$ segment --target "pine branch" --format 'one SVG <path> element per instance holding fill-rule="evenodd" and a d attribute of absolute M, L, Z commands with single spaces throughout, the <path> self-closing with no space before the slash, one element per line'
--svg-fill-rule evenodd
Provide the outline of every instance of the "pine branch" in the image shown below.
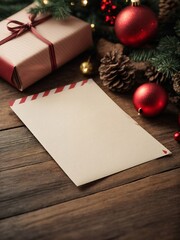
<path fill-rule="evenodd" d="M 18 0 L 1 0 L 0 4 L 1 2 L 1 5 L 6 5 L 6 6 L 11 4 L 14 5 L 19 4 L 25 4 L 32 3 L 32 0 L 23 0 L 23 1 L 23 3 L 21 3 L 22 1 Z"/>
<path fill-rule="evenodd" d="M 51 14 L 54 18 L 59 19 L 63 19 L 69 16 L 71 11 L 70 9 L 69 2 L 70 1 L 64 0 L 49 0 L 45 5 L 42 0 L 36 0 L 37 4 L 36 6 L 30 9 L 30 13 L 34 14 L 36 15 L 40 13 L 45 14 Z"/>
<path fill-rule="evenodd" d="M 175 36 L 165 36 L 167 37 L 163 37 L 159 42 L 159 44 L 157 48 L 160 52 L 165 53 L 169 55 L 179 55 L 180 57 L 180 43 L 179 39 Z"/>
<path fill-rule="evenodd" d="M 32 2 L 31 0 L 27 0 L 22 3 L 19 3 L 19 1 L 7 0 L 9 1 L 2 2 L 4 3 L 0 5 L 0 20 L 2 20 L 8 17 L 22 9 Z"/>
<path fill-rule="evenodd" d="M 133 49 L 129 55 L 129 57 L 133 60 L 137 62 L 144 61 L 148 61 L 152 58 L 153 58 L 156 52 L 156 49 L 152 48 L 153 49 L 145 49 L 141 48 L 143 49 Z"/>
<path fill-rule="evenodd" d="M 172 78 L 172 77 L 176 72 L 180 71 L 180 58 L 179 58 L 176 56 L 172 56 L 167 54 L 163 54 L 159 52 L 151 59 L 150 58 L 150 63 L 155 67 L 157 71 L 161 72 L 168 78 Z"/>

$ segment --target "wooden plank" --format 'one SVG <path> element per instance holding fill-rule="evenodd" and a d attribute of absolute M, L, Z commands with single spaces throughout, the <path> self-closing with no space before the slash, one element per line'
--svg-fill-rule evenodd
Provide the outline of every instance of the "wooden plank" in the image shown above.
<path fill-rule="evenodd" d="M 29 213 L 5 219 L 0 221 L 1 236 L 1 240 L 18 238 L 19 240 L 24 239 L 41 239 L 45 240 L 54 239 L 99 239 L 144 239 L 148 240 L 157 239 L 179 239 L 180 235 L 179 221 L 180 217 L 180 208 L 179 204 L 180 200 L 180 169 L 176 169 L 140 180 L 127 185 L 121 186 L 67 202 Z"/>
<path fill-rule="evenodd" d="M 44 149 L 38 142 L 34 137 L 28 130 L 28 129 L 24 127 L 19 127 L 21 128 L 17 128 L 4 131 L 0 131 L 0 157 L 1 161 L 0 162 L 0 171 L 3 171 L 8 170 L 13 168 L 17 168 L 30 165 L 32 164 L 36 164 L 40 162 L 42 162 L 42 154 L 40 154 L 45 152 Z M 39 154 L 37 159 L 36 155 Z M 36 161 L 33 160 L 36 159 Z M 47 159 L 47 154 L 46 157 Z"/>
<path fill-rule="evenodd" d="M 173 156 L 169 156 L 143 164 L 95 182 L 81 188 L 77 188 L 49 155 L 25 127 L 17 128 L 0 132 L 0 167 L 1 171 L 0 176 L 0 210 L 0 218 L 9 217 L 15 215 L 20 214 L 56 204 L 100 191 L 102 191 L 138 180 L 146 177 L 155 174 L 180 167 L 179 151 L 175 151 L 176 145 L 174 141 L 169 142 L 174 148 Z M 1 136 L 2 133 L 6 133 L 6 135 Z"/>
<path fill-rule="evenodd" d="M 173 152 L 173 156 L 168 156 L 164 158 L 152 161 L 148 163 L 127 170 L 91 184 L 90 184 L 88 188 L 78 189 L 73 185 L 71 181 L 57 165 L 29 131 L 25 127 L 21 127 L 4 131 L 0 131 L 0 182 L 1 187 L 0 190 L 0 208 L 2 209 L 0 212 L 0 218 L 8 217 L 26 212 L 31 211 L 72 199 L 108 189 L 112 187 L 118 186 L 155 174 L 175 168 L 180 167 L 179 146 L 174 140 L 169 138 L 169 132 L 164 133 L 162 136 L 158 135 L 168 148 Z M 31 201 L 30 205 L 27 204 Z"/>
<path fill-rule="evenodd" d="M 11 100 L 82 80 L 85 78 L 79 70 L 80 63 L 87 60 L 88 52 L 71 61 L 21 93 L 0 79 L 0 204 L 0 239 L 94 239 L 164 239 L 180 239 L 179 221 L 180 217 L 180 181 L 179 177 L 180 169 L 179 144 L 173 140 L 173 133 L 178 130 L 177 117 L 178 110 L 169 104 L 165 112 L 155 118 L 145 118 L 138 116 L 133 106 L 131 94 L 123 95 L 113 93 L 104 87 L 96 75 L 95 80 L 110 97 L 145 129 L 173 152 L 173 155 L 146 163 L 81 187 L 77 188 L 53 160 L 8 106 L 8 102 Z"/>
<path fill-rule="evenodd" d="M 0 94 L 0 130 L 1 130 L 13 127 L 21 126 L 22 124 L 20 120 L 18 118 L 12 111 L 9 106 L 9 102 L 12 100 L 24 95 L 19 95 L 17 94 L 17 90 L 13 89 L 12 89 L 11 85 L 9 88 L 9 85 L 5 82 L 0 83 L 0 89 L 1 87 Z M 0 81 L 2 81 L 1 79 Z"/>

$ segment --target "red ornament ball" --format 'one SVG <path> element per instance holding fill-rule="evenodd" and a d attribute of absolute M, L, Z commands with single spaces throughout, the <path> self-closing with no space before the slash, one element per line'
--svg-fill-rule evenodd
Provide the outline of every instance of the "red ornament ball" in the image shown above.
<path fill-rule="evenodd" d="M 155 36 L 156 32 L 157 32 L 158 24 L 157 18 L 153 11 L 149 8 L 145 6 L 129 6 L 124 8 L 117 16 L 115 22 L 115 32 L 117 37 L 120 41 L 123 44 L 128 46 L 137 47 L 145 43 Z"/>
<path fill-rule="evenodd" d="M 148 117 L 152 117 L 157 115 L 161 113 L 165 108 L 168 102 L 168 96 L 166 92 L 163 87 L 160 86 L 155 83 L 144 83 L 135 90 L 133 97 L 133 102 L 135 107 L 138 112 L 139 113 L 143 115 Z"/>
<path fill-rule="evenodd" d="M 175 132 L 174 135 L 174 139 L 178 142 L 180 142 L 180 132 Z"/>

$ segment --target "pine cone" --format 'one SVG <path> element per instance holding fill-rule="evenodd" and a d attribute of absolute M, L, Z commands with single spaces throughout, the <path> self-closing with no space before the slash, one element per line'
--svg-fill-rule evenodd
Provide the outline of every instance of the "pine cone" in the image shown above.
<path fill-rule="evenodd" d="M 179 4 L 179 0 L 159 0 L 159 20 L 162 22 L 167 22 L 171 16 L 173 16 Z"/>
<path fill-rule="evenodd" d="M 180 96 L 171 96 L 173 97 L 169 97 L 169 101 L 173 104 L 178 108 L 180 108 Z"/>
<path fill-rule="evenodd" d="M 115 91 L 120 93 L 124 93 L 127 92 L 133 87 L 134 83 L 135 74 L 135 70 L 132 65 L 129 58 L 125 55 L 122 55 L 120 51 L 114 50 L 113 50 L 109 52 L 105 54 L 105 55 L 101 60 L 101 64 L 99 68 L 100 78 L 102 81 L 104 86 L 107 86 L 110 90 Z"/>
<path fill-rule="evenodd" d="M 100 58 L 104 57 L 107 52 L 110 51 L 114 50 L 119 51 L 122 55 L 123 53 L 124 47 L 123 45 L 119 43 L 115 43 L 108 41 L 105 39 L 101 38 L 97 43 L 97 52 Z"/>
<path fill-rule="evenodd" d="M 177 73 L 173 75 L 172 79 L 173 83 L 173 88 L 176 93 L 180 95 L 180 72 L 177 72 Z"/>
<path fill-rule="evenodd" d="M 153 82 L 157 83 L 161 85 L 165 82 L 166 82 L 167 78 L 165 76 L 162 72 L 157 71 L 155 67 L 150 65 L 150 66 L 147 67 L 145 71 L 145 75 L 147 78 L 149 82 Z"/>

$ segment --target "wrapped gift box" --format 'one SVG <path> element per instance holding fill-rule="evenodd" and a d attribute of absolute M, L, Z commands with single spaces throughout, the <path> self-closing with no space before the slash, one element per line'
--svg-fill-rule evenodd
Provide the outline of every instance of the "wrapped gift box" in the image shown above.
<path fill-rule="evenodd" d="M 22 27 L 22 23 L 26 24 L 30 22 L 29 18 L 28 9 L 33 6 L 31 5 L 17 13 L 11 16 L 11 17 L 0 22 L 0 77 L 4 79 L 21 91 L 47 75 L 53 70 L 54 66 L 52 68 L 52 62 L 56 60 L 56 66 L 58 67 L 64 64 L 87 49 L 92 45 L 92 31 L 89 24 L 73 16 L 71 16 L 64 20 L 56 20 L 52 18 L 41 17 L 38 18 L 40 19 L 44 18 L 45 20 L 35 26 L 35 30 L 40 36 L 39 38 L 29 29 L 24 33 L 2 44 L 2 40 L 14 34 L 6 28 L 11 26 L 13 32 L 18 26 Z M 53 60 L 50 51 L 50 46 L 40 39 L 42 38 L 52 43 L 55 55 Z"/>

